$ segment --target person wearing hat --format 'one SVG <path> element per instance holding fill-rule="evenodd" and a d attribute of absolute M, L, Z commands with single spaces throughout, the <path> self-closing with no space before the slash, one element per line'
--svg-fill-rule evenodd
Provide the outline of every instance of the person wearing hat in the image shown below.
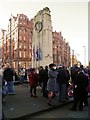
<path fill-rule="evenodd" d="M 57 91 L 57 85 L 56 80 L 57 76 L 56 65 L 52 63 L 53 64 L 49 64 L 48 78 L 49 78 L 47 83 L 48 97 L 48 105 L 53 106 L 54 104 L 55 91 L 56 93 Z"/>
<path fill-rule="evenodd" d="M 48 76 L 48 66 L 45 66 L 45 68 L 43 72 L 43 80 L 42 89 L 43 95 L 44 97 L 48 97 L 48 96 L 47 92 L 48 94 L 47 89 Z"/>
<path fill-rule="evenodd" d="M 82 69 L 78 69 L 78 72 L 74 82 L 74 102 L 72 108 L 69 109 L 72 110 L 77 110 L 77 107 L 81 112 L 83 109 L 83 104 L 85 100 L 86 92 L 86 88 L 88 85 L 88 77 L 87 77 Z"/>

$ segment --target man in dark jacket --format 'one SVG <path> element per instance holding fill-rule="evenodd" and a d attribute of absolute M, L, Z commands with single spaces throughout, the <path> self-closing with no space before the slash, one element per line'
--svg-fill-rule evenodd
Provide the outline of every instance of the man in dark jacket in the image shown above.
<path fill-rule="evenodd" d="M 43 72 L 43 84 L 42 89 L 43 95 L 44 97 L 48 97 L 47 91 L 47 87 L 48 75 L 48 66 L 45 66 L 45 68 Z"/>
<path fill-rule="evenodd" d="M 72 83 L 73 83 L 77 74 L 78 69 L 79 69 L 76 63 L 72 68 L 71 66 L 71 77 Z"/>
<path fill-rule="evenodd" d="M 14 89 L 14 84 L 13 80 L 14 72 L 12 68 L 11 68 L 9 64 L 7 64 L 5 69 L 3 73 L 4 80 L 8 83 L 7 84 L 8 92 L 7 90 L 8 94 L 13 95 L 15 94 Z"/>
<path fill-rule="evenodd" d="M 86 88 L 88 85 L 88 78 L 85 74 L 84 71 L 80 70 L 78 70 L 78 73 L 75 79 L 74 84 L 74 89 L 75 87 L 74 94 L 74 103 L 71 109 L 72 110 L 76 110 L 77 109 L 77 105 L 78 107 L 78 108 L 81 112 L 83 109 L 83 104 L 85 100 L 86 92 Z M 79 104 L 80 105 L 78 105 L 78 104 Z"/>
<path fill-rule="evenodd" d="M 44 72 L 43 66 L 40 66 L 39 71 L 39 84 L 42 88 L 43 76 L 43 70 Z"/>
<path fill-rule="evenodd" d="M 68 75 L 66 69 L 65 70 L 64 66 L 59 66 L 57 78 L 57 82 L 59 86 L 59 102 L 65 102 L 67 98 L 67 90 L 66 92 L 67 86 L 67 79 Z"/>

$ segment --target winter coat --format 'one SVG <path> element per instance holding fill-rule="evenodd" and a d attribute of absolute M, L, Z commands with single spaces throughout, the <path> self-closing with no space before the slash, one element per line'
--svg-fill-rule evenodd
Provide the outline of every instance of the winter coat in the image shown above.
<path fill-rule="evenodd" d="M 45 69 L 43 72 L 43 82 L 46 86 L 47 85 L 48 77 L 48 69 Z"/>
<path fill-rule="evenodd" d="M 5 79 L 8 83 L 8 81 L 13 81 L 14 72 L 13 71 L 11 68 L 6 68 L 3 73 L 4 81 Z"/>
<path fill-rule="evenodd" d="M 43 71 L 45 70 L 41 69 L 39 72 L 39 83 L 41 84 L 43 81 Z"/>
<path fill-rule="evenodd" d="M 59 68 L 57 78 L 57 83 L 60 84 L 67 84 L 69 82 L 67 82 L 69 78 L 69 76 L 67 72 L 64 68 Z"/>
<path fill-rule="evenodd" d="M 75 79 L 74 84 L 74 92 L 75 96 L 80 97 L 78 98 L 83 98 L 84 97 L 86 92 L 86 88 L 88 85 L 88 78 L 83 72 L 79 72 L 81 73 L 78 73 Z"/>
<path fill-rule="evenodd" d="M 57 82 L 56 83 L 57 74 L 58 74 L 56 70 L 51 69 L 51 70 L 48 71 L 48 76 L 49 78 L 47 84 L 47 90 L 51 92 L 53 92 L 58 91 Z"/>
<path fill-rule="evenodd" d="M 38 78 L 37 73 L 31 72 L 29 74 L 29 80 L 30 86 L 37 86 L 38 84 Z"/>

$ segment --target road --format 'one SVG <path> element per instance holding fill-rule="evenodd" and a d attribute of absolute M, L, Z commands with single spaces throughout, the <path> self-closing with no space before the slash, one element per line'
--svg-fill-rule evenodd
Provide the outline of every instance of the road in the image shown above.
<path fill-rule="evenodd" d="M 26 120 L 29 120 L 31 118 L 88 118 L 89 116 L 88 112 L 89 108 L 89 107 L 84 107 L 83 111 L 77 111 L 79 110 L 75 111 L 70 111 L 69 108 L 71 108 L 72 104 L 73 103 L 66 105 L 59 108 L 55 109 L 42 113 L 35 115 L 34 115 Z M 90 97 L 89 99 L 89 105 L 90 107 Z"/>
<path fill-rule="evenodd" d="M 58 96 L 55 100 L 55 103 L 56 107 L 51 108 L 53 107 L 48 106 L 47 101 L 48 103 L 48 99 L 43 97 L 42 96 L 41 90 L 39 89 L 37 89 L 37 96 L 39 97 L 35 98 L 31 98 L 29 94 L 29 86 L 30 85 L 26 84 L 22 86 L 18 85 L 15 85 L 15 89 L 16 95 L 12 96 L 8 95 L 5 97 L 5 102 L 3 104 L 3 108 L 5 116 L 5 118 L 10 118 L 10 119 L 14 118 L 18 120 L 22 119 L 25 120 L 30 120 L 30 118 L 88 118 L 88 110 L 89 106 L 88 108 L 85 107 L 83 112 L 77 111 L 73 112 L 75 111 L 70 111 L 69 109 L 71 106 L 71 102 L 74 102 L 70 99 L 68 103 L 67 104 L 69 105 L 59 103 L 58 100 Z M 90 96 L 89 98 L 89 104 L 90 102 Z M 90 108 L 89 110 L 90 113 Z M 58 106 L 58 110 L 57 108 Z"/>

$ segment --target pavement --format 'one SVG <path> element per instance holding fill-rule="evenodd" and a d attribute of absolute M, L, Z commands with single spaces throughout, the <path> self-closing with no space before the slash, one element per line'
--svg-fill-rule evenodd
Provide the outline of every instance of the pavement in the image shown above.
<path fill-rule="evenodd" d="M 22 86 L 18 85 L 15 85 L 15 89 L 16 95 L 6 95 L 5 100 L 5 101 L 2 106 L 3 106 L 3 110 L 4 112 L 5 118 L 9 120 L 9 119 L 11 120 L 12 119 L 16 119 L 18 120 L 27 118 L 35 114 L 37 114 L 41 112 L 49 111 L 50 109 L 54 109 L 61 106 L 72 102 L 74 100 L 71 98 L 67 101 L 69 102 L 64 103 L 60 103 L 59 100 L 59 99 L 57 96 L 55 99 L 55 106 L 53 107 L 48 105 L 47 102 L 48 104 L 48 99 L 42 96 L 42 93 L 40 88 L 37 88 L 37 96 L 39 97 L 34 98 L 36 97 L 30 97 L 29 91 L 30 87 L 29 89 L 29 85 L 30 84 L 26 83 Z"/>

